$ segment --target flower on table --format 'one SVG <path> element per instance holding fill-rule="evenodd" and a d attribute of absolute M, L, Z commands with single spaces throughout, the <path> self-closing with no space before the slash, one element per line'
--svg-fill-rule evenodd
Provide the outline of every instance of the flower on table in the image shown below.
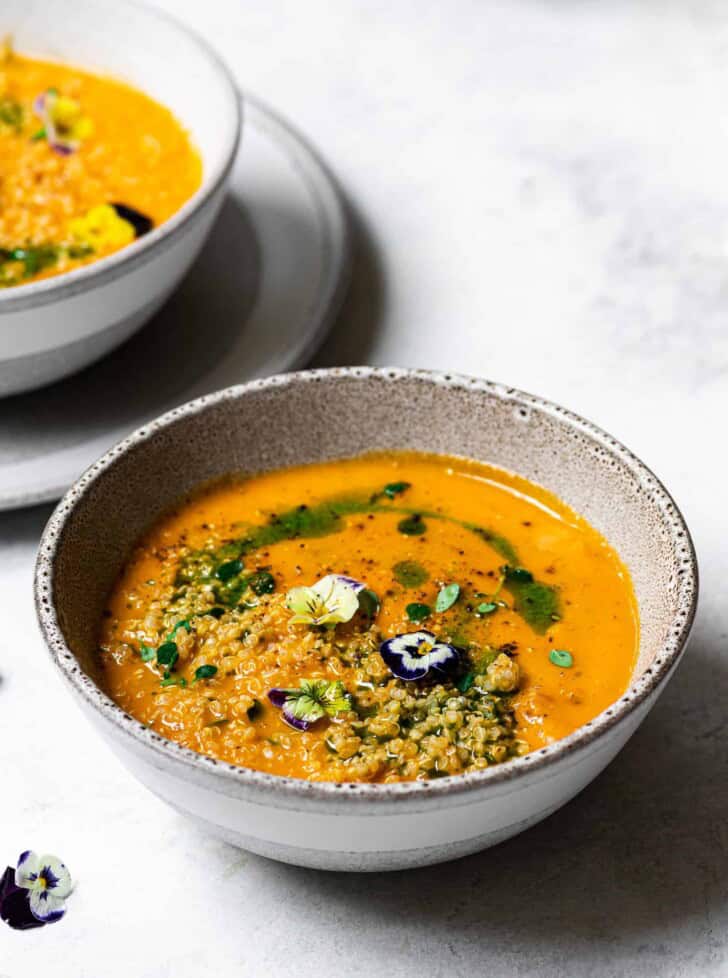
<path fill-rule="evenodd" d="M 282 710 L 283 718 L 288 724 L 296 729 L 304 731 L 319 720 L 326 716 L 333 717 L 339 713 L 349 711 L 352 707 L 351 700 L 341 681 L 313 680 L 302 679 L 298 688 L 272 688 L 268 693 L 268 697 L 273 706 Z"/>
<path fill-rule="evenodd" d="M 341 575 L 331 574 L 324 577 L 312 586 L 301 586 L 292 588 L 286 595 L 286 606 L 293 614 L 291 623 L 317 626 L 334 625 L 350 621 L 359 608 L 359 593 L 365 590 L 365 585 L 351 578 Z"/>
<path fill-rule="evenodd" d="M 438 642 L 436 636 L 427 629 L 414 632 L 401 634 L 381 643 L 380 654 L 392 674 L 396 677 L 406 681 L 422 679 L 431 672 L 449 676 L 459 663 L 460 653 L 456 647 L 444 642 Z"/>
<path fill-rule="evenodd" d="M 43 127 L 34 135 L 34 139 L 46 139 L 51 148 L 62 155 L 68 155 L 78 150 L 83 140 L 88 138 L 93 133 L 93 121 L 87 116 L 83 115 L 80 104 L 74 99 L 60 94 L 57 90 L 51 88 L 37 96 L 33 104 L 33 109 L 42 121 Z"/>
<path fill-rule="evenodd" d="M 29 850 L 20 855 L 16 869 L 7 868 L 0 881 L 0 916 L 14 929 L 27 929 L 58 921 L 65 913 L 65 901 L 72 889 L 72 881 L 68 869 L 57 857 L 47 854 L 40 856 Z"/>

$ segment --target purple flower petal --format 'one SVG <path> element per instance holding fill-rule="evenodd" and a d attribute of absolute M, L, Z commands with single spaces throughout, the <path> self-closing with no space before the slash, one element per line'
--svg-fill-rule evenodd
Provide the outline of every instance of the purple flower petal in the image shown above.
<path fill-rule="evenodd" d="M 282 716 L 289 725 L 297 730 L 304 731 L 308 730 L 317 721 L 308 721 L 295 716 L 293 711 L 294 701 L 288 701 L 283 705 L 282 712 Z"/>
<path fill-rule="evenodd" d="M 335 577 L 335 578 L 348 586 L 357 593 L 364 589 L 366 585 L 348 576 L 338 575 L 328 575 L 331 577 Z"/>
<path fill-rule="evenodd" d="M 394 676 L 406 681 L 422 679 L 431 672 L 447 675 L 451 673 L 458 663 L 460 655 L 456 647 L 444 642 L 438 642 L 434 634 L 426 630 L 416 632 L 401 634 L 380 644 L 380 653 L 385 663 Z"/>
<path fill-rule="evenodd" d="M 75 144 L 72 144 L 60 141 L 56 139 L 57 140 L 49 141 L 49 145 L 52 150 L 58 154 L 64 156 L 72 155 L 76 148 Z"/>
<path fill-rule="evenodd" d="M 31 929 L 43 926 L 43 922 L 36 918 L 32 913 L 30 907 L 28 890 L 17 886 L 15 882 L 15 870 L 8 866 L 0 879 L 0 919 L 4 920 L 11 928 L 19 930 Z M 29 853 L 25 853 L 21 855 L 21 860 Z"/>
<path fill-rule="evenodd" d="M 269 700 L 273 706 L 279 709 L 283 708 L 292 691 L 290 689 L 280 688 L 271 688 L 267 694 Z"/>

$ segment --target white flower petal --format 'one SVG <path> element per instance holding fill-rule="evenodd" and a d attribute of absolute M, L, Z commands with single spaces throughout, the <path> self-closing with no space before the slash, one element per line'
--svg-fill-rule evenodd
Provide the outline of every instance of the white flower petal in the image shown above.
<path fill-rule="evenodd" d="M 29 902 L 31 911 L 36 918 L 43 921 L 48 922 L 59 919 L 65 912 L 65 899 L 55 895 L 52 891 L 46 890 L 33 890 L 30 894 L 30 898 Z"/>
<path fill-rule="evenodd" d="M 314 585 L 313 589 L 317 594 L 326 609 L 325 616 L 319 616 L 319 623 L 323 624 L 345 622 L 349 621 L 358 610 L 359 604 L 356 590 L 340 576 L 334 575 L 327 575 Z"/>
<path fill-rule="evenodd" d="M 286 605 L 288 609 L 298 616 L 304 619 L 310 619 L 314 617 L 319 603 L 319 596 L 313 588 L 303 586 L 291 588 L 286 595 Z"/>
<path fill-rule="evenodd" d="M 56 896 L 63 899 L 70 894 L 72 887 L 72 881 L 70 873 L 64 863 L 56 856 L 49 854 L 45 854 L 40 857 L 40 874 L 46 881 L 46 888 Z"/>
<path fill-rule="evenodd" d="M 28 889 L 32 889 L 36 885 L 36 881 L 40 866 L 40 860 L 37 854 L 32 851 L 25 851 L 19 858 L 15 874 L 15 882 L 17 886 Z"/>

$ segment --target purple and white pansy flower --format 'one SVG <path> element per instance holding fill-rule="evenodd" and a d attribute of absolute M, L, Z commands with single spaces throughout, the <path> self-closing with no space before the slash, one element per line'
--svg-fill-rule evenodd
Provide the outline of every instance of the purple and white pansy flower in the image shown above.
<path fill-rule="evenodd" d="M 343 575 L 329 574 L 311 586 L 301 586 L 292 588 L 286 595 L 286 606 L 293 614 L 290 623 L 317 626 L 334 625 L 350 621 L 359 608 L 359 595 L 365 588 L 365 584 Z"/>
<path fill-rule="evenodd" d="M 20 855 L 15 873 L 14 883 L 16 887 L 27 891 L 30 911 L 37 920 L 43 923 L 51 923 L 60 919 L 65 913 L 65 901 L 72 889 L 72 882 L 70 874 L 64 863 L 55 856 L 47 854 L 40 856 L 29 850 Z"/>
<path fill-rule="evenodd" d="M 352 709 L 351 699 L 340 681 L 314 680 L 301 679 L 299 688 L 272 688 L 268 693 L 268 698 L 274 707 L 281 709 L 283 718 L 291 727 L 303 731 L 308 730 L 312 725 L 326 716 L 332 717 L 341 712 L 346 712 Z"/>
<path fill-rule="evenodd" d="M 42 121 L 42 128 L 35 134 L 34 139 L 45 139 L 53 150 L 62 155 L 68 155 L 78 150 L 83 140 L 89 137 L 93 131 L 93 124 L 90 118 L 84 115 L 80 105 L 76 100 L 61 94 L 56 90 L 51 88 L 38 95 L 33 104 L 34 111 Z"/>
<path fill-rule="evenodd" d="M 422 679 L 430 673 L 449 675 L 454 671 L 460 660 L 460 654 L 456 646 L 443 642 L 439 642 L 434 634 L 426 629 L 414 632 L 401 634 L 383 642 L 380 647 L 380 655 L 394 677 L 407 681 Z"/>

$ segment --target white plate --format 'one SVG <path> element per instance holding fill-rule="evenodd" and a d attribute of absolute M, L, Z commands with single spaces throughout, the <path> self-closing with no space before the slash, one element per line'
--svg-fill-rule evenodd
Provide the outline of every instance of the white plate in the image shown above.
<path fill-rule="evenodd" d="M 212 390 L 300 366 L 314 353 L 340 306 L 348 280 L 350 251 L 348 225 L 341 197 L 327 169 L 301 137 L 259 100 L 245 96 L 242 146 L 232 173 L 230 194 L 205 249 L 181 287 L 151 322 L 121 348 L 81 373 L 45 389 L 0 401 L 0 509 L 10 509 L 57 498 L 108 446 L 170 407 Z"/>

